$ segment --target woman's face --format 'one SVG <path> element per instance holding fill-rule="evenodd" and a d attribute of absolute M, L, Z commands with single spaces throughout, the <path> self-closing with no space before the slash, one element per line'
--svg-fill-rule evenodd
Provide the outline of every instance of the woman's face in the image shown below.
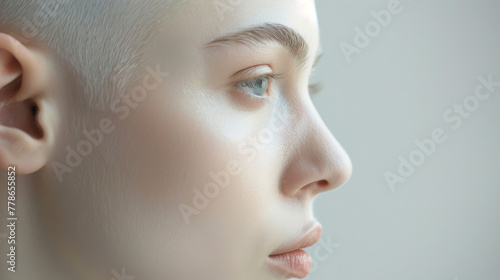
<path fill-rule="evenodd" d="M 150 66 L 144 72 L 146 76 L 152 70 L 160 72 L 161 87 L 146 90 L 146 97 L 121 99 L 108 114 L 116 128 L 86 160 L 102 163 L 93 167 L 93 178 L 80 179 L 75 171 L 62 183 L 83 185 L 85 202 L 66 206 L 89 213 L 79 219 L 80 230 L 76 232 L 67 224 L 75 223 L 70 213 L 63 229 L 67 238 L 81 248 L 82 255 L 90 262 L 97 262 L 100 256 L 117 254 L 117 272 L 124 266 L 128 274 L 137 275 L 145 272 L 166 279 L 278 279 L 308 270 L 304 267 L 292 273 L 272 265 L 269 256 L 292 248 L 295 242 L 318 225 L 312 214 L 312 201 L 319 193 L 331 190 L 345 183 L 351 173 L 350 159 L 325 125 L 313 105 L 308 88 L 311 71 L 319 50 L 319 37 L 314 0 L 247 1 L 219 0 L 215 1 L 188 1 L 184 8 L 169 17 L 147 58 Z M 66 191 L 66 196 L 74 196 L 69 187 Z M 252 34 L 250 28 L 259 28 Z"/>

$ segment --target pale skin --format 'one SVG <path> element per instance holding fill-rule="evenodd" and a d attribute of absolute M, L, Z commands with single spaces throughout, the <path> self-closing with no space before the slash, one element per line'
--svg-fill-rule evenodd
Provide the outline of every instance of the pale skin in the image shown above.
<path fill-rule="evenodd" d="M 313 105 L 308 89 L 309 77 L 320 46 L 314 1 L 305 0 L 258 1 L 239 3 L 221 15 L 213 7 L 213 2 L 191 3 L 180 13 L 171 17 L 146 59 L 151 70 L 159 70 L 156 77 L 150 76 L 146 98 L 138 100 L 121 100 L 106 112 L 80 112 L 71 106 L 83 106 L 72 102 L 74 82 L 60 67 L 55 57 L 42 47 L 22 43 L 10 34 L 0 33 L 0 87 L 3 101 L 12 97 L 12 107 L 4 106 L 0 112 L 0 165 L 6 171 L 11 164 L 17 167 L 18 242 L 17 253 L 20 266 L 15 274 L 1 271 L 11 279 L 110 279 L 125 266 L 127 274 L 162 279 L 268 279 L 283 279 L 287 276 L 268 267 L 264 261 L 273 252 L 298 238 L 315 220 L 312 214 L 312 201 L 317 195 L 343 185 L 351 175 L 351 163 L 349 157 L 326 126 Z M 216 38 L 266 23 L 275 23 L 288 27 L 300 35 L 309 47 L 304 66 L 300 68 L 292 52 L 274 41 L 250 48 L 242 45 L 205 46 Z M 67 136 L 71 118 L 86 118 L 85 125 L 75 131 L 98 129 L 105 118 L 102 142 L 60 179 L 51 167 L 52 162 L 65 163 L 67 145 L 75 149 L 85 136 L 81 133 Z M 206 185 L 214 181 L 212 175 L 223 171 L 230 175 L 228 181 L 200 210 L 192 203 L 197 190 L 203 192 Z M 269 80 L 262 97 L 254 98 L 248 88 L 235 89 L 234 84 L 272 73 L 281 77 Z M 21 88 L 11 85 L 19 76 L 22 82 Z M 180 205 L 186 205 L 197 211 L 183 212 Z M 35 118 L 32 109 L 34 102 L 39 107 Z M 1 192 L 1 200 L 6 201 L 6 192 Z"/>

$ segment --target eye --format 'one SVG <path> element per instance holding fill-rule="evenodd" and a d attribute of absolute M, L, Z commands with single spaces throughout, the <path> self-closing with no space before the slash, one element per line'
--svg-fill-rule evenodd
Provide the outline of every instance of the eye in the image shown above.
<path fill-rule="evenodd" d="M 263 97 L 266 93 L 268 89 L 269 81 L 275 76 L 272 74 L 268 74 L 240 82 L 236 83 L 234 86 L 245 91 L 246 92 L 254 96 L 259 97 Z"/>
<path fill-rule="evenodd" d="M 318 82 L 319 83 L 310 84 L 309 87 L 309 91 L 310 95 L 314 95 L 320 92 L 321 92 L 321 91 L 323 87 L 322 83 Z"/>

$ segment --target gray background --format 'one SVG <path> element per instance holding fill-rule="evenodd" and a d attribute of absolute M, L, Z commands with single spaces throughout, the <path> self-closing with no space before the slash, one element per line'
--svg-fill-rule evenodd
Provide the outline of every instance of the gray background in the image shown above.
<path fill-rule="evenodd" d="M 443 113 L 474 93 L 479 77 L 493 74 L 493 81 L 500 81 L 500 1 L 402 0 L 403 12 L 393 16 L 390 24 L 382 30 L 360 54 L 354 54 L 349 64 L 339 46 L 342 41 L 352 45 L 356 27 L 363 29 L 373 18 L 369 12 L 387 9 L 388 0 L 316 0 L 324 55 L 312 80 L 323 80 L 324 90 L 313 99 L 326 124 L 351 156 L 354 168 L 352 179 L 340 189 L 321 195 L 315 199 L 315 215 L 324 226 L 322 240 L 339 243 L 332 253 L 314 253 L 318 244 L 308 250 L 316 260 L 311 275 L 306 279 L 379 280 L 456 280 L 500 279 L 500 145 L 500 88 L 488 99 L 480 102 L 478 109 L 455 130 L 443 118 Z M 442 128 L 448 137 L 404 182 L 396 185 L 394 193 L 389 187 L 383 174 L 388 171 L 397 173 L 400 155 L 408 159 L 410 153 L 417 149 L 414 140 L 429 138 L 434 128 Z"/>

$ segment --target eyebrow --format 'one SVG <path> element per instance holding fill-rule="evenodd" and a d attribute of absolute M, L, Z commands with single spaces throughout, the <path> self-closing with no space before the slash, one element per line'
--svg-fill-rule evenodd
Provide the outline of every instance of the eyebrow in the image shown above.
<path fill-rule="evenodd" d="M 272 23 L 266 23 L 264 24 L 253 27 L 246 28 L 236 32 L 217 38 L 203 46 L 203 48 L 222 46 L 245 45 L 251 47 L 264 45 L 267 43 L 276 43 L 289 50 L 295 58 L 300 68 L 304 68 L 307 62 L 309 46 L 302 36 L 291 28 L 282 24 Z M 321 48 L 319 48 L 313 64 L 313 69 L 321 56 Z"/>

